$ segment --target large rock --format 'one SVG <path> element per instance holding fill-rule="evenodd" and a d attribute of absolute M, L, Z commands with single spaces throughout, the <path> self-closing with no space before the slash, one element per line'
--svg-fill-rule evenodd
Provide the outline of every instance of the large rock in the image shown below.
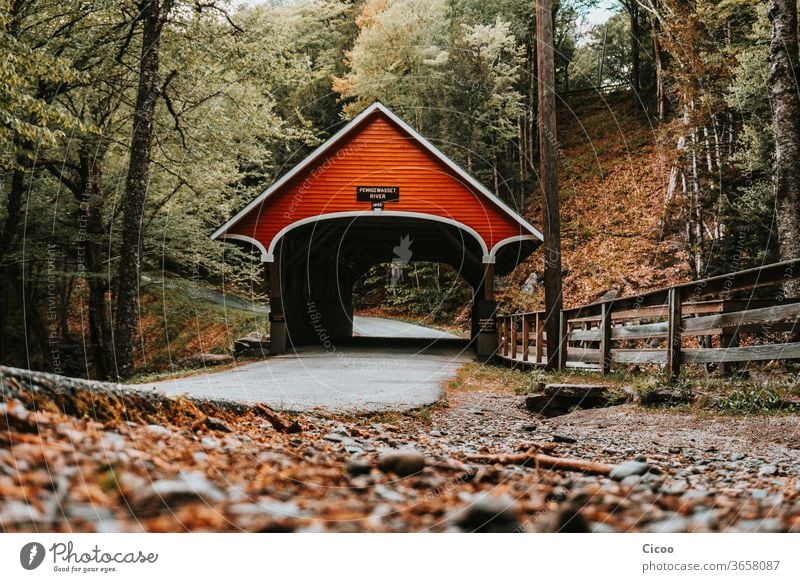
<path fill-rule="evenodd" d="M 522 531 L 519 519 L 519 512 L 517 504 L 514 499 L 508 496 L 483 495 L 476 497 L 451 517 L 449 521 L 463 531 L 473 532 L 506 533 L 518 532 Z"/>
<path fill-rule="evenodd" d="M 199 472 L 183 472 L 175 479 L 157 480 L 129 499 L 130 506 L 134 514 L 138 516 L 145 516 L 154 515 L 166 510 L 172 510 L 179 506 L 193 502 L 200 502 L 208 504 L 219 502 L 225 499 L 225 494 Z"/>
<path fill-rule="evenodd" d="M 526 279 L 524 283 L 522 284 L 521 289 L 523 292 L 531 294 L 535 293 L 537 289 L 541 284 L 542 281 L 538 273 L 532 272 Z"/>
<path fill-rule="evenodd" d="M 416 474 L 423 470 L 426 464 L 426 460 L 424 455 L 414 449 L 410 448 L 390 451 L 383 453 L 378 460 L 377 466 L 384 473 L 394 473 L 400 476 L 408 476 Z"/>
<path fill-rule="evenodd" d="M 651 467 L 647 462 L 635 461 L 627 461 L 619 465 L 610 473 L 609 477 L 614 480 L 618 481 L 622 481 L 628 477 L 633 476 L 641 476 L 651 471 Z"/>
<path fill-rule="evenodd" d="M 695 399 L 692 393 L 669 387 L 661 387 L 646 391 L 640 395 L 640 403 L 646 405 L 675 405 L 692 403 Z"/>
<path fill-rule="evenodd" d="M 575 399 L 581 401 L 588 399 L 604 399 L 608 396 L 607 392 L 610 386 L 601 384 L 565 384 L 546 384 L 543 390 L 543 394 L 555 397 Z"/>
<path fill-rule="evenodd" d="M 254 331 L 234 341 L 234 356 L 238 358 L 245 357 L 264 357 L 270 354 L 270 341 L 267 335 Z"/>
<path fill-rule="evenodd" d="M 184 360 L 184 364 L 188 366 L 197 367 L 214 366 L 231 364 L 234 361 L 232 356 L 225 354 L 200 353 L 189 357 Z"/>
<path fill-rule="evenodd" d="M 525 406 L 529 411 L 551 417 L 565 414 L 576 408 L 595 408 L 607 406 L 611 403 L 607 385 L 597 384 L 546 384 L 540 393 L 526 395 Z"/>

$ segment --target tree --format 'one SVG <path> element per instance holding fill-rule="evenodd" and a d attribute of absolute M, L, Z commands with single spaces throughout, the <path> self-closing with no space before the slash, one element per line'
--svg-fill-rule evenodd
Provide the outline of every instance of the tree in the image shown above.
<path fill-rule="evenodd" d="M 133 126 L 130 144 L 130 159 L 122 207 L 123 220 L 119 266 L 117 277 L 114 341 L 116 355 L 117 375 L 122 378 L 129 377 L 134 371 L 134 342 L 138 321 L 138 298 L 140 278 L 142 237 L 145 205 L 149 177 L 154 114 L 160 88 L 159 59 L 162 29 L 173 6 L 173 0 L 143 0 L 138 4 L 142 28 L 142 39 L 138 86 L 133 118 Z"/>
<path fill-rule="evenodd" d="M 392 1 L 374 0 L 365 5 L 362 14 L 357 19 L 359 34 L 347 58 L 350 71 L 343 77 L 334 79 L 333 89 L 348 101 L 343 110 L 349 115 L 353 115 L 374 101 L 381 100 L 408 116 L 417 129 L 421 129 L 438 115 L 423 108 L 430 100 L 431 89 L 437 96 L 440 92 L 436 88 L 443 79 L 448 58 L 447 43 L 448 34 L 447 5 L 445 0 L 426 0 Z"/>
<path fill-rule="evenodd" d="M 2 41 L 12 57 L 4 63 L 13 67 L 0 90 L 5 92 L 0 140 L 5 158 L 0 173 L 0 224 L 4 241 L 0 264 L 0 357 L 9 364 L 103 379 L 116 376 L 111 341 L 119 266 L 121 218 L 117 204 L 129 165 L 129 148 L 141 50 L 141 15 L 128 1 L 30 0 L 14 2 Z M 318 86 L 320 70 L 309 70 L 306 47 L 297 47 L 289 25 L 324 30 L 322 14 L 317 21 L 262 6 L 241 15 L 249 31 L 238 30 L 203 2 L 201 11 L 174 10 L 161 37 L 159 94 L 153 116 L 148 185 L 143 214 L 140 257 L 142 270 L 164 269 L 176 276 L 197 277 L 258 293 L 257 261 L 247 252 L 204 237 L 279 171 L 286 154 L 316 142 L 311 128 L 287 99 L 283 104 L 291 122 L 280 117 L 275 96 L 290 95 L 302 104 L 304 88 Z M 136 350 L 134 361 L 144 363 L 149 354 Z M 274 10 L 274 14 L 256 15 L 261 10 Z M 144 294 L 152 299 L 152 286 Z"/>
<path fill-rule="evenodd" d="M 631 86 L 634 92 L 634 97 L 638 106 L 640 97 L 638 95 L 642 88 L 640 76 L 641 74 L 640 54 L 641 38 L 641 28 L 639 16 L 639 5 L 638 0 L 621 0 L 629 18 L 630 60 L 630 80 Z"/>
<path fill-rule="evenodd" d="M 501 163 L 507 151 L 507 143 L 518 136 L 519 122 L 524 113 L 522 108 L 523 96 L 515 89 L 523 68 L 523 54 L 507 23 L 498 19 L 493 25 L 458 23 L 451 33 L 448 61 L 450 65 L 447 70 L 441 102 L 445 106 L 439 127 L 432 128 L 445 143 L 457 141 L 459 150 L 454 157 L 465 161 L 468 171 L 492 186 L 496 195 L 501 196 Z M 448 135 L 458 136 L 458 140 L 448 139 Z"/>
<path fill-rule="evenodd" d="M 770 47 L 771 70 L 769 79 L 775 146 L 773 189 L 775 200 L 780 255 L 783 261 L 800 257 L 800 163 L 800 95 L 798 87 L 798 51 L 797 0 L 772 0 L 769 11 L 769 17 L 772 24 L 772 35 Z M 784 285 L 785 294 L 791 297 L 800 297 L 800 280 L 796 279 Z"/>

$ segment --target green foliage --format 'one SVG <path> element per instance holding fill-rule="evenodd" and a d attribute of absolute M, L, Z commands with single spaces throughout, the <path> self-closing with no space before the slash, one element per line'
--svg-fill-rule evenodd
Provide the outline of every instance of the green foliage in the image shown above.
<path fill-rule="evenodd" d="M 78 121 L 51 101 L 52 94 L 60 85 L 76 83 L 81 79 L 81 75 L 67 59 L 32 41 L 22 30 L 22 13 L 24 3 L 13 3 L 9 0 L 0 0 L 0 51 L 3 55 L 0 63 L 0 169 L 5 171 L 19 167 L 23 162 L 21 158 L 30 158 L 35 145 L 53 146 L 57 144 L 69 130 L 82 128 Z M 63 8 L 62 3 L 42 2 L 38 7 L 40 18 L 45 19 L 54 12 Z M 66 4 L 79 13 L 79 5 Z"/>
<path fill-rule="evenodd" d="M 0 347 L 5 362 L 52 370 L 50 350 L 76 363 L 69 373 L 94 374 L 84 364 L 98 338 L 90 336 L 89 321 L 109 330 L 119 247 L 119 203 L 125 181 L 141 37 L 136 12 L 128 2 L 105 0 L 98 2 L 26 0 L 0 6 L 0 42 L 9 56 L 0 67 L 0 198 L 0 229 L 5 247 L 0 252 L 0 279 L 25 261 L 25 282 L 10 277 L 4 307 L 12 314 L 25 310 L 34 321 L 27 329 L 14 316 L 0 319 L 3 337 Z M 325 11 L 258 7 L 233 15 L 234 27 L 211 6 L 180 2 L 163 32 L 161 51 L 161 95 L 154 118 L 154 141 L 142 239 L 143 266 L 145 270 L 170 272 L 231 286 L 255 297 L 264 292 L 262 268 L 252 251 L 208 239 L 208 234 L 282 172 L 291 155 L 317 143 L 324 135 L 297 108 L 320 95 L 322 78 L 329 84 L 336 57 L 329 28 L 333 18 L 350 23 L 337 2 L 324 3 Z M 47 304 L 57 305 L 60 314 L 54 323 L 36 320 Z M 329 60 L 326 68 L 309 68 L 309 55 Z M 86 306 L 94 293 L 104 305 L 87 315 Z M 73 358 L 72 345 L 85 346 L 88 353 Z M 54 347 L 47 347 L 49 334 L 60 336 Z M 303 44 L 293 35 L 300 30 Z"/>
<path fill-rule="evenodd" d="M 586 88 L 607 85 L 626 84 L 630 82 L 632 53 L 630 16 L 623 8 L 605 23 L 593 26 L 581 35 L 577 44 L 573 46 L 568 58 L 570 89 Z M 648 42 L 649 24 L 640 14 L 638 21 L 642 30 L 639 46 L 641 78 L 643 88 L 648 89 L 654 81 L 652 71 L 654 67 L 652 49 L 652 43 Z M 599 77 L 602 60 L 602 78 Z"/>
<path fill-rule="evenodd" d="M 452 323 L 460 310 L 471 303 L 472 291 L 453 268 L 445 265 L 422 263 L 411 263 L 400 268 L 399 277 L 393 281 L 393 266 L 389 264 L 380 264 L 373 266 L 363 278 L 354 286 L 354 305 L 358 308 L 373 308 L 377 307 L 403 315 L 404 314 L 423 319 L 432 323 Z"/>
<path fill-rule="evenodd" d="M 783 399 L 774 387 L 748 382 L 744 383 L 731 383 L 726 388 L 726 392 L 723 396 L 716 400 L 714 406 L 717 410 L 728 413 L 750 415 L 788 409 Z"/>

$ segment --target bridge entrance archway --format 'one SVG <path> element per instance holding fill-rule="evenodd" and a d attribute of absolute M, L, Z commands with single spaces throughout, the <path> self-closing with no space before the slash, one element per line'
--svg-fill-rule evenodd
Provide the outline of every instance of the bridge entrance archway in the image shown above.
<path fill-rule="evenodd" d="M 353 336 L 352 285 L 372 266 L 379 263 L 437 262 L 451 265 L 473 289 L 472 339 L 479 354 L 490 355 L 495 350 L 494 315 L 494 276 L 508 273 L 540 245 L 542 234 L 384 106 L 376 102 L 217 230 L 211 238 L 255 245 L 268 267 L 271 293 L 271 351 L 280 353 L 292 346 L 329 342 Z"/>

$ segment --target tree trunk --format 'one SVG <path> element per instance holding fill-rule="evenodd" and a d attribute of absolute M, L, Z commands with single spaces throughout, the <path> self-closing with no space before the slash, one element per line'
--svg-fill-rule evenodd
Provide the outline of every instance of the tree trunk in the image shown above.
<path fill-rule="evenodd" d="M 100 160 L 96 157 L 82 156 L 81 165 L 85 178 L 83 182 L 82 207 L 85 203 L 87 209 L 86 226 L 88 237 L 85 256 L 88 275 L 89 296 L 88 300 L 89 328 L 91 355 L 97 379 L 105 380 L 110 378 L 112 366 L 110 348 L 112 344 L 107 312 L 106 294 L 109 286 L 108 281 L 104 278 L 103 267 L 105 259 L 105 230 L 102 218 L 103 201 Z"/>
<path fill-rule="evenodd" d="M 659 37 L 660 27 L 659 21 L 657 17 L 652 17 L 652 31 L 653 51 L 655 70 L 656 100 L 656 107 L 658 119 L 662 122 L 665 118 L 666 112 L 666 101 L 664 77 L 664 66 L 661 45 Z"/>
<path fill-rule="evenodd" d="M 114 334 L 117 370 L 117 375 L 122 378 L 128 377 L 133 373 L 134 361 L 134 345 L 139 316 L 139 305 L 138 301 L 141 261 L 141 239 L 150 165 L 154 111 L 159 94 L 159 59 L 160 39 L 166 8 L 160 0 L 143 0 L 140 6 L 142 18 L 143 33 L 138 86 L 131 140 L 129 165 L 122 208 L 123 221 L 117 282 L 116 315 Z"/>
<path fill-rule="evenodd" d="M 6 204 L 6 215 L 2 233 L 0 233 L 0 259 L 4 258 L 11 250 L 23 214 L 22 205 L 24 190 L 24 174 L 22 170 L 16 169 L 12 172 L 9 195 Z"/>
<path fill-rule="evenodd" d="M 528 150 L 527 155 L 530 171 L 535 173 L 534 156 L 538 149 L 537 119 L 538 113 L 538 97 L 537 93 L 538 89 L 537 53 L 536 42 L 531 43 L 530 52 L 530 74 L 529 93 L 530 109 L 528 123 Z"/>
<path fill-rule="evenodd" d="M 557 138 L 552 19 L 552 0 L 537 0 L 536 7 L 537 33 L 539 151 L 540 154 L 541 180 L 544 195 L 544 240 L 545 266 L 544 270 L 547 346 L 547 370 L 559 366 L 561 345 L 560 320 L 562 305 L 562 284 L 560 238 L 560 207 L 556 165 L 556 142 Z"/>
<path fill-rule="evenodd" d="M 495 154 L 493 158 L 492 168 L 493 178 L 494 192 L 495 196 L 500 197 L 499 182 L 499 173 L 497 167 L 497 155 Z"/>
<path fill-rule="evenodd" d="M 772 0 L 768 14 L 772 25 L 772 37 L 770 49 L 771 72 L 769 80 L 775 142 L 775 162 L 773 180 L 780 256 L 783 261 L 800 257 L 800 163 L 800 98 L 797 85 L 798 72 L 797 0 Z M 784 283 L 784 295 L 791 297 L 800 296 L 800 279 Z"/>
<path fill-rule="evenodd" d="M 641 89 L 640 72 L 640 31 L 638 15 L 638 5 L 635 0 L 629 0 L 628 10 L 630 18 L 631 50 L 631 83 L 634 93 L 635 104 L 639 107 L 640 101 L 639 93 Z"/>
<path fill-rule="evenodd" d="M 604 30 L 602 47 L 599 58 L 598 66 L 597 87 L 600 88 L 604 85 L 604 70 L 605 58 L 607 43 L 608 28 L 608 24 L 606 24 Z"/>
<path fill-rule="evenodd" d="M 54 367 L 53 357 L 54 351 L 58 354 L 58 349 L 51 346 L 49 334 L 40 312 L 40 298 L 36 289 L 37 276 L 32 273 L 23 271 L 20 280 L 23 292 L 23 307 L 25 327 L 37 344 L 41 353 L 42 361 L 42 369 L 61 374 L 60 366 Z M 30 351 L 28 351 L 28 362 L 31 362 Z M 33 346 L 28 345 L 28 350 Z M 34 368 L 29 364 L 28 367 Z"/>

